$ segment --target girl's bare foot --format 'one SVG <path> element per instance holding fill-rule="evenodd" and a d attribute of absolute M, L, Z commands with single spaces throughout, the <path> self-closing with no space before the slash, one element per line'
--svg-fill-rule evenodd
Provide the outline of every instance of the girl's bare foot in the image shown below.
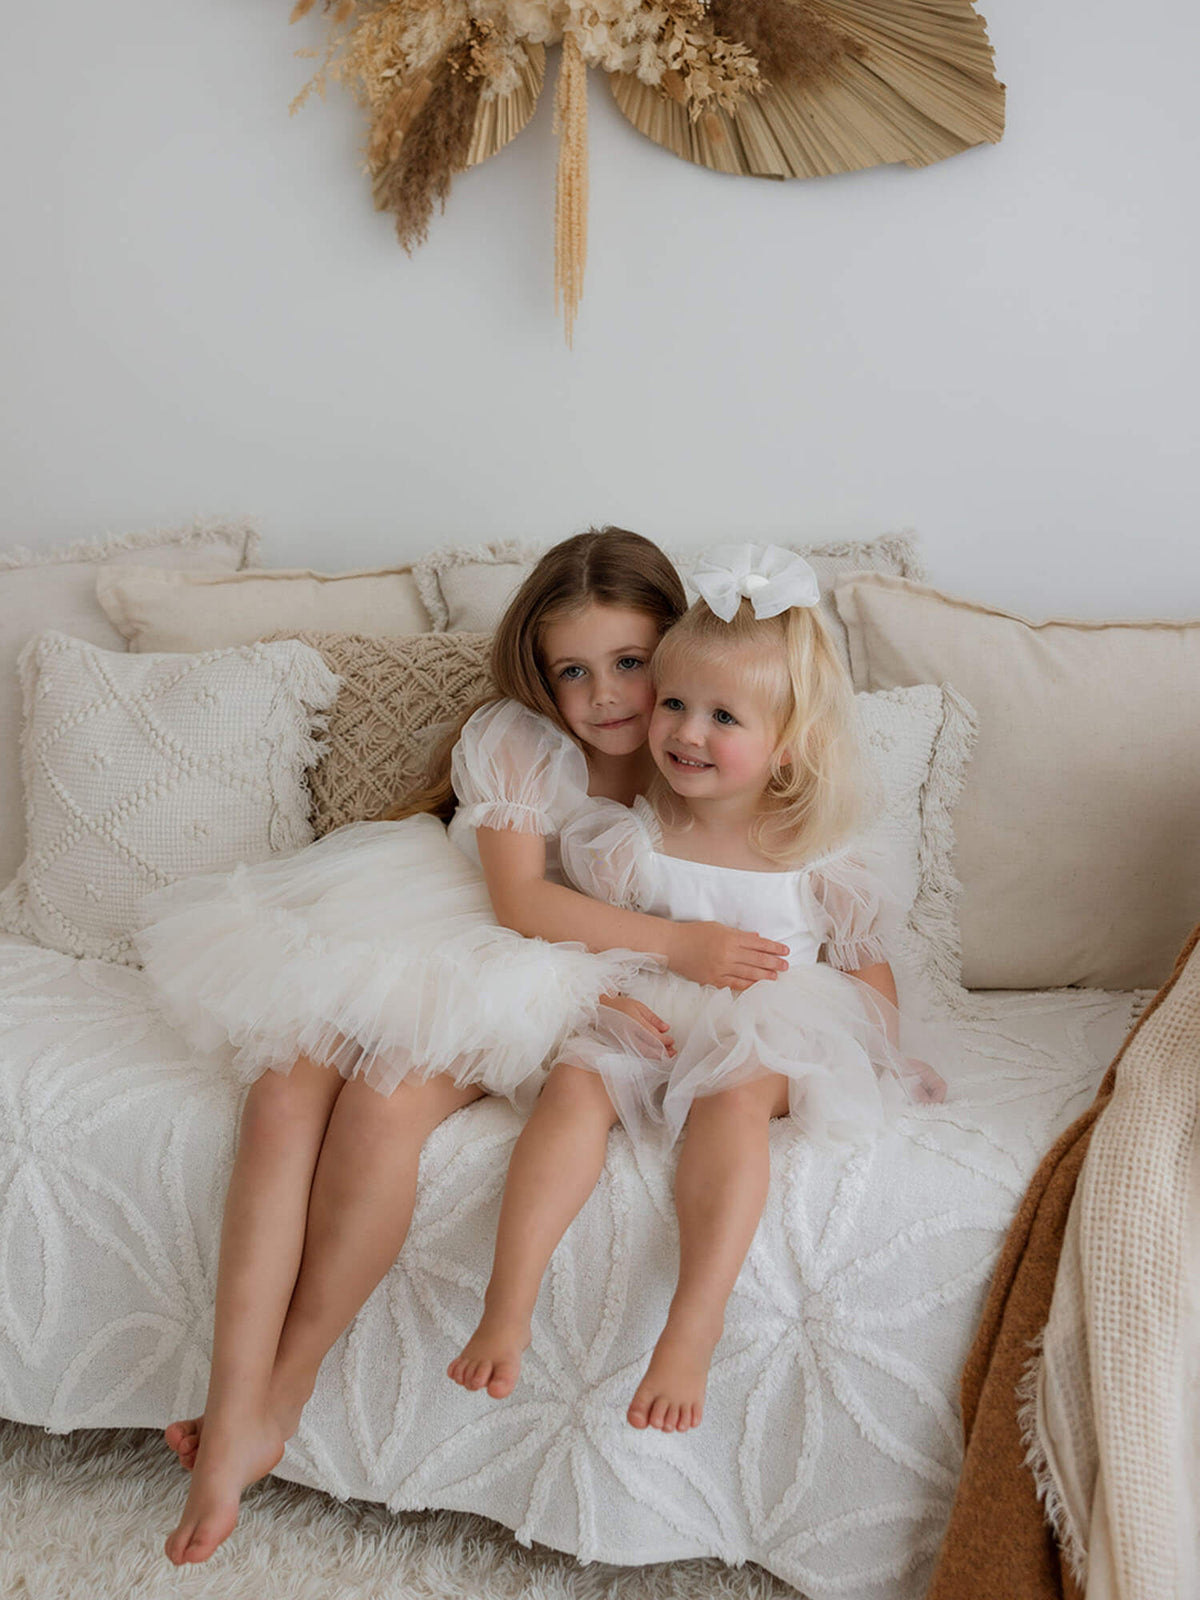
<path fill-rule="evenodd" d="M 466 1389 L 476 1391 L 485 1388 L 492 1398 L 504 1398 L 512 1392 L 519 1378 L 522 1356 L 530 1341 L 529 1323 L 490 1315 L 486 1310 L 477 1328 L 460 1354 L 448 1367 L 446 1375 Z"/>
<path fill-rule="evenodd" d="M 194 1418 L 177 1421 L 169 1425 L 164 1433 L 166 1443 L 179 1459 L 181 1465 L 190 1472 L 194 1466 L 204 1420 L 202 1414 Z"/>
<path fill-rule="evenodd" d="M 686 1319 L 671 1315 L 656 1345 L 646 1373 L 628 1409 L 627 1420 L 636 1428 L 654 1427 L 666 1432 L 683 1432 L 699 1425 L 702 1419 L 708 1370 L 721 1331 L 719 1323 L 715 1328 L 707 1319 Z"/>
<path fill-rule="evenodd" d="M 285 1440 L 275 1421 L 269 1416 L 257 1420 L 239 1419 L 239 1426 L 224 1428 L 214 1419 L 208 1422 L 201 1437 L 189 1492 L 181 1520 L 166 1542 L 165 1554 L 176 1565 L 203 1563 L 230 1534 L 236 1524 L 241 1494 L 247 1486 L 270 1472 L 283 1456 Z"/>

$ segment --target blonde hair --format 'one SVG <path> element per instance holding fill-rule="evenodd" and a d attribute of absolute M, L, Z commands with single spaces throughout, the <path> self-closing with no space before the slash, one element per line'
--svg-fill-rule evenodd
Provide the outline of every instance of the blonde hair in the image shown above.
<path fill-rule="evenodd" d="M 384 820 L 397 820 L 423 811 L 449 819 L 457 804 L 450 781 L 451 752 L 473 712 L 500 699 L 513 699 L 548 718 L 574 739 L 560 714 L 542 662 L 542 641 L 547 624 L 581 612 L 592 604 L 638 611 L 653 619 L 661 636 L 686 611 L 686 597 L 681 579 L 669 558 L 651 540 L 631 531 L 607 525 L 568 538 L 546 552 L 525 579 L 501 619 L 492 642 L 490 672 L 496 691 L 468 708 L 439 743 L 422 786 L 384 814 Z"/>
<path fill-rule="evenodd" d="M 761 812 L 750 831 L 753 845 L 765 858 L 785 864 L 822 856 L 850 837 L 864 822 L 871 797 L 857 736 L 857 719 L 851 682 L 816 608 L 796 606 L 773 618 L 757 619 L 746 599 L 726 624 L 701 599 L 664 635 L 651 666 L 657 685 L 695 661 L 721 665 L 761 703 L 778 731 Z M 663 779 L 656 779 L 650 799 L 671 822 L 687 824 L 686 807 Z"/>

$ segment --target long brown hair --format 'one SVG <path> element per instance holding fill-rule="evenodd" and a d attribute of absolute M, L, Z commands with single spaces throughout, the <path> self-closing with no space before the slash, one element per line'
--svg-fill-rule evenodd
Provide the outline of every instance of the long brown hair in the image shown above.
<path fill-rule="evenodd" d="M 483 706 L 508 697 L 549 718 L 573 738 L 561 717 L 542 663 L 542 641 L 546 625 L 595 604 L 638 611 L 655 620 L 660 636 L 687 610 L 683 583 L 669 558 L 649 539 L 626 529 L 608 526 L 571 536 L 546 552 L 525 579 L 499 622 L 492 644 L 490 666 L 495 693 L 469 707 L 435 749 L 424 784 L 385 814 L 388 821 L 427 811 L 447 819 L 453 814 L 455 798 L 450 781 L 450 757 L 465 722 Z"/>

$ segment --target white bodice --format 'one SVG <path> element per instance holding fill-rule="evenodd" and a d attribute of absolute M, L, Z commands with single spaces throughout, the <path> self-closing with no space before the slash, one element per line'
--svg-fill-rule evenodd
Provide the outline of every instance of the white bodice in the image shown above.
<path fill-rule="evenodd" d="M 563 866 L 569 881 L 585 893 L 617 905 L 679 921 L 714 921 L 779 941 L 789 947 L 789 966 L 814 965 L 823 951 L 831 964 L 850 971 L 885 959 L 886 926 L 897 910 L 893 897 L 864 850 L 849 845 L 794 869 L 758 871 L 717 866 L 663 854 L 661 827 L 650 803 L 640 797 L 631 809 L 603 800 L 593 800 L 566 825 L 561 840 Z"/>
<path fill-rule="evenodd" d="M 801 870 L 763 871 L 733 869 L 670 856 L 654 850 L 645 862 L 642 910 L 678 921 L 712 921 L 758 934 L 789 946 L 789 965 L 817 963 L 823 942 L 812 926 L 801 891 Z"/>

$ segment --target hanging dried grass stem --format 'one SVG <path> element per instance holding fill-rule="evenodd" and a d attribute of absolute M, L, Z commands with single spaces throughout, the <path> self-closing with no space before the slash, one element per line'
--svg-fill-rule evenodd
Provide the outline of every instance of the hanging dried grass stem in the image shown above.
<path fill-rule="evenodd" d="M 561 303 L 568 346 L 573 346 L 574 322 L 583 291 L 587 244 L 588 168 L 587 135 L 587 70 L 575 34 L 564 33 L 555 104 L 555 128 L 560 140 L 557 172 L 555 296 L 556 310 Z"/>
<path fill-rule="evenodd" d="M 397 237 L 407 252 L 425 241 L 435 202 L 445 206 L 453 176 L 466 169 L 481 91 L 481 79 L 466 75 L 466 47 L 461 47 L 445 61 L 433 79 L 396 90 L 395 101 L 400 103 L 391 116 L 386 105 L 378 113 L 369 148 L 372 158 L 378 150 L 379 163 L 373 158 L 375 207 L 394 213 Z"/>

